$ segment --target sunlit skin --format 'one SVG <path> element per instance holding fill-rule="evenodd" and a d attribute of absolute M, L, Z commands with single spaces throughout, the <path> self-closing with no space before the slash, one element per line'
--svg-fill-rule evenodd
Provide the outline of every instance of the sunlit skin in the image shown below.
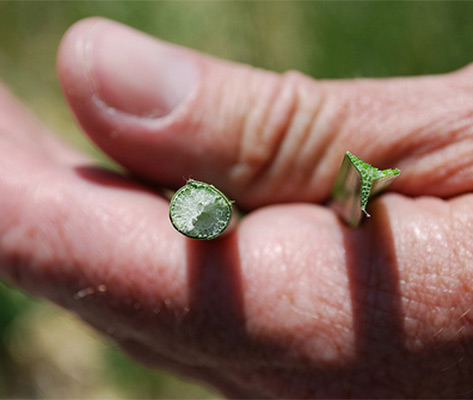
<path fill-rule="evenodd" d="M 377 80 L 316 81 L 294 71 L 281 75 L 219 60 L 162 42 L 113 22 L 90 18 L 75 24 L 63 38 L 58 55 L 58 74 L 65 96 L 78 123 L 99 147 L 127 169 L 136 180 L 94 168 L 92 160 L 59 142 L 5 90 L 0 88 L 0 275 L 7 281 L 68 308 L 111 337 L 142 362 L 208 381 L 232 397 L 324 398 L 329 397 L 467 397 L 473 394 L 473 196 L 469 193 L 473 188 L 473 70 L 469 67 L 447 75 Z M 172 228 L 168 214 L 169 201 L 160 195 L 159 187 L 178 188 L 190 177 L 212 183 L 248 213 L 224 237 L 205 242 L 185 238 Z M 370 217 L 357 230 L 346 227 L 326 204 L 345 150 L 380 168 L 398 167 L 403 171 L 386 193 L 369 204 Z M 86 288 L 98 288 L 83 297 L 76 295 Z"/>

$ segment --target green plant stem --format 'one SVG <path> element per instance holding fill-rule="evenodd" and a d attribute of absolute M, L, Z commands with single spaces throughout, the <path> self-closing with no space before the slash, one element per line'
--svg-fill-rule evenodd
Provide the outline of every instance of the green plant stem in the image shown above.
<path fill-rule="evenodd" d="M 346 224 L 352 227 L 358 227 L 363 219 L 363 215 L 370 216 L 366 209 L 369 199 L 373 196 L 379 193 L 392 183 L 392 182 L 400 173 L 400 169 L 392 169 L 380 170 L 363 161 L 359 158 L 347 151 L 345 155 L 336 180 L 332 193 L 332 206 Z"/>
<path fill-rule="evenodd" d="M 213 239 L 219 236 L 229 225 L 232 217 L 232 202 L 219 190 L 212 185 L 202 182 L 190 179 L 185 186 L 181 187 L 173 196 L 170 203 L 170 219 L 174 228 L 184 235 L 192 239 L 207 240 Z"/>

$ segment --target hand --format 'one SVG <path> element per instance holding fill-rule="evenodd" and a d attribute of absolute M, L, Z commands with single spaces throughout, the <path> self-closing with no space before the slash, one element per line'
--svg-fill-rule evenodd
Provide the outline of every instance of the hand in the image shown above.
<path fill-rule="evenodd" d="M 473 197 L 469 193 L 473 188 L 473 71 L 469 68 L 443 76 L 376 80 L 316 81 L 295 72 L 280 75 L 222 61 L 164 43 L 107 20 L 87 19 L 73 26 L 61 43 L 57 69 L 69 105 L 85 132 L 107 153 L 134 175 L 135 180 L 89 166 L 92 161 L 45 134 L 45 130 L 3 88 L 0 92 L 0 210 L 0 275 L 5 279 L 68 308 L 111 336 L 135 357 L 154 366 L 175 370 L 211 382 L 232 397 L 467 397 L 473 393 Z M 168 219 L 168 201 L 158 193 L 161 187 L 178 188 L 190 177 L 212 183 L 249 212 L 232 232 L 211 242 L 191 241 L 174 231 Z M 373 201 L 369 208 L 372 218 L 355 231 L 344 226 L 330 209 L 324 206 L 346 149 L 380 168 L 398 167 L 403 171 L 388 193 Z M 153 192 L 142 182 L 157 186 Z"/>

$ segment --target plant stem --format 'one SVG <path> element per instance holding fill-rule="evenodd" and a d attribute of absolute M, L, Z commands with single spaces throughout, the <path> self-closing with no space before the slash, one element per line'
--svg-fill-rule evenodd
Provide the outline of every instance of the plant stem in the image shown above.
<path fill-rule="evenodd" d="M 370 218 L 370 214 L 366 210 L 369 198 L 379 193 L 387 187 L 400 173 L 400 169 L 392 169 L 380 170 L 363 161 L 359 158 L 347 151 L 344 158 L 332 192 L 332 206 L 344 221 L 351 227 L 358 227 L 365 215 Z"/>
<path fill-rule="evenodd" d="M 212 185 L 202 182 L 190 179 L 185 186 L 181 187 L 173 196 L 170 203 L 170 217 L 173 227 L 184 235 L 193 239 L 208 240 L 216 238 L 227 228 L 230 223 L 232 215 L 232 202 L 226 198 L 224 194 Z"/>

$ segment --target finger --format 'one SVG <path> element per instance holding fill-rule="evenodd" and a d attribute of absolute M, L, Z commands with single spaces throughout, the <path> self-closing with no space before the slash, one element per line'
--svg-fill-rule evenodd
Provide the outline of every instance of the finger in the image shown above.
<path fill-rule="evenodd" d="M 473 157 L 471 123 L 472 108 L 471 71 L 433 77 L 343 81 L 317 81 L 293 72 L 281 75 L 219 60 L 159 41 L 117 23 L 101 19 L 90 19 L 77 23 L 66 35 L 59 50 L 58 69 L 63 89 L 74 113 L 86 131 L 107 153 L 134 172 L 163 185 L 179 186 L 189 177 L 210 181 L 247 207 L 282 201 L 323 201 L 328 196 L 345 151 L 350 151 L 381 168 L 400 167 L 403 173 L 392 189 L 412 195 L 426 194 L 448 196 L 471 191 L 473 184 L 472 171 Z"/>
<path fill-rule="evenodd" d="M 63 164 L 72 165 L 76 163 L 85 162 L 88 158 L 74 149 L 68 146 L 55 136 L 41 123 L 0 83 L 0 139 L 4 141 L 6 146 L 13 146 L 18 149 L 22 149 L 28 152 L 28 156 Z"/>
<path fill-rule="evenodd" d="M 470 378 L 472 371 L 471 359 L 473 352 L 473 292 L 469 284 L 473 277 L 472 236 L 471 232 L 473 196 L 466 196 L 448 202 L 429 198 L 414 200 L 391 194 L 377 200 L 371 209 L 374 217 L 359 230 L 350 230 L 341 226 L 330 212 L 314 206 L 275 206 L 253 213 L 243 221 L 239 229 L 240 241 L 241 282 L 245 321 L 243 330 L 261 346 L 246 361 L 251 367 L 239 374 L 250 383 L 257 381 L 275 397 L 292 398 L 328 398 L 457 397 L 471 394 Z M 212 298 L 215 292 L 207 291 L 207 297 Z"/>
<path fill-rule="evenodd" d="M 169 329 L 168 323 L 176 324 L 189 310 L 186 286 L 186 240 L 172 229 L 168 216 L 168 201 L 110 172 L 90 167 L 65 168 L 53 159 L 49 147 L 33 146 L 43 140 L 41 126 L 34 121 L 25 133 L 25 118 L 21 118 L 18 125 L 22 128 L 15 137 L 15 130 L 4 129 L 5 134 L 0 143 L 0 207 L 2 214 L 0 221 L 0 277 L 27 290 L 35 295 L 47 298 L 76 312 L 89 322 L 124 344 L 144 342 L 148 348 L 153 345 L 146 355 L 158 366 L 164 366 L 208 381 L 230 394 L 241 397 L 246 391 L 212 368 L 188 365 L 195 363 L 195 354 L 180 355 L 176 350 L 176 333 Z M 156 321 L 154 329 L 137 316 L 142 313 Z M 9 111 L 23 109 L 17 102 L 5 104 L 11 107 Z M 14 121 L 0 120 L 5 123 L 14 126 Z M 12 113 L 16 117 L 25 117 L 20 113 Z"/>
<path fill-rule="evenodd" d="M 0 177 L 0 205 L 4 215 L 0 221 L 0 274 L 37 295 L 44 296 L 79 313 L 82 317 L 120 341 L 132 340 L 182 364 L 224 369 L 229 380 L 280 397 L 365 397 L 369 394 L 385 397 L 402 394 L 406 397 L 454 397 L 468 390 L 470 383 L 473 326 L 471 316 L 473 296 L 468 284 L 472 279 L 471 195 L 447 202 L 433 199 L 410 200 L 391 194 L 372 203 L 372 219 L 358 231 L 344 228 L 330 210 L 311 205 L 272 206 L 251 214 L 222 241 L 198 242 L 184 239 L 169 226 L 167 201 L 113 175 L 85 169 L 54 168 L 15 153 L 12 147 L 0 161 L 0 170 L 8 172 Z"/>
<path fill-rule="evenodd" d="M 0 221 L 0 277 L 31 292 L 74 310 L 107 333 L 120 339 L 127 338 L 132 326 L 122 327 L 128 309 L 136 311 L 152 304 L 153 311 L 166 307 L 173 313 L 183 299 L 184 293 L 180 293 L 184 275 L 185 252 L 181 249 L 184 245 L 182 237 L 172 229 L 168 216 L 168 201 L 157 195 L 110 172 L 87 166 L 89 159 L 56 140 L 7 90 L 0 86 L 0 207 L 2 214 Z M 174 261 L 168 262 L 156 257 L 155 251 Z M 167 288 L 163 292 L 154 285 L 159 281 Z"/>
<path fill-rule="evenodd" d="M 2 212 L 0 223 L 0 276 L 38 296 L 44 297 L 73 310 L 104 331 L 119 338 L 127 337 L 134 338 L 134 327 L 128 317 L 133 316 L 141 309 L 156 310 L 163 308 L 161 315 L 172 314 L 176 307 L 184 308 L 185 295 L 182 291 L 182 283 L 185 279 L 185 240 L 170 226 L 167 200 L 130 183 L 115 174 L 87 167 L 65 168 L 31 157 L 26 153 L 19 153 L 15 147 L 5 147 L 2 142 L 1 148 L 8 156 L 0 159 L 0 205 Z M 130 324 L 125 327 L 124 319 Z"/>

